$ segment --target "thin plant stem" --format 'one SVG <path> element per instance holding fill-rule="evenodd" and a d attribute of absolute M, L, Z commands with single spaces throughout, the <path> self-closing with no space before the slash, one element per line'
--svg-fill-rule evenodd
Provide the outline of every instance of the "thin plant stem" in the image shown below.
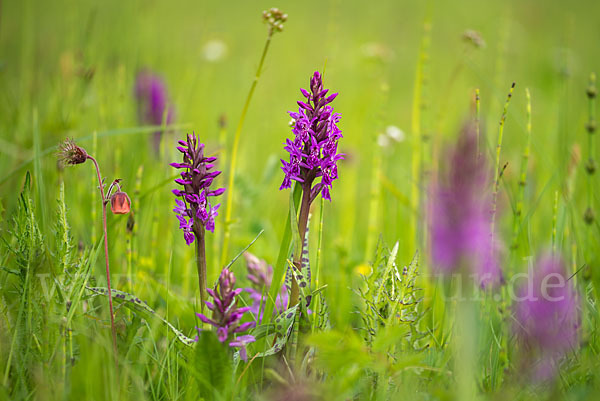
<path fill-rule="evenodd" d="M 230 234 L 232 207 L 234 188 L 234 181 L 237 163 L 237 157 L 242 130 L 246 115 L 254 92 L 260 77 L 273 34 L 273 30 L 269 29 L 267 37 L 259 64 L 256 71 L 255 76 L 248 94 L 235 132 L 230 161 L 225 217 L 225 225 L 220 265 L 223 266 L 226 264 Z"/>
<path fill-rule="evenodd" d="M 422 172 L 423 144 L 423 138 L 421 129 L 422 115 L 421 117 L 422 105 L 422 95 L 424 83 L 424 66 L 427 61 L 427 53 L 431 27 L 429 20 L 425 20 L 416 70 L 411 119 L 411 129 L 413 137 L 412 145 L 411 186 L 410 206 L 412 210 L 408 249 L 412 250 L 417 242 L 418 228 L 420 221 L 421 192 L 422 188 L 421 184 Z"/>
<path fill-rule="evenodd" d="M 321 197 L 320 212 L 318 234 L 317 249 L 315 265 L 315 288 L 319 288 L 320 280 L 320 274 L 321 262 L 320 264 L 322 249 L 323 223 L 324 203 L 324 198 Z M 315 310 L 313 323 L 312 328 L 313 333 L 316 328 L 319 313 L 321 302 L 321 298 L 322 294 L 320 292 L 315 301 Z"/>
<path fill-rule="evenodd" d="M 109 261 L 108 246 L 107 227 L 107 221 L 106 202 L 104 194 L 104 190 L 101 176 L 99 166 L 94 157 L 88 155 L 87 158 L 92 161 L 95 167 L 102 201 L 103 221 L 104 242 L 105 260 L 107 284 L 109 304 L 110 311 L 111 329 L 112 341 L 114 354 L 115 368 L 118 369 L 117 349 L 116 338 L 116 331 L 114 321 L 114 317 L 110 276 Z"/>
<path fill-rule="evenodd" d="M 526 88 L 526 98 L 527 104 L 526 108 L 527 112 L 527 135 L 526 144 L 522 154 L 520 172 L 520 178 L 518 184 L 518 190 L 514 216 L 512 248 L 516 249 L 519 244 L 518 238 L 522 221 L 524 194 L 527 178 L 528 162 L 530 154 L 530 148 L 532 127 L 531 106 L 531 97 L 529 88 Z"/>
<path fill-rule="evenodd" d="M 480 118 L 480 90 L 478 87 L 475 91 L 475 99 L 476 111 L 475 120 L 477 144 L 477 157 L 480 157 L 481 152 L 480 135 L 480 123 L 481 125 Z"/>
<path fill-rule="evenodd" d="M 552 223 L 552 230 L 551 239 L 552 249 L 552 253 L 555 254 L 556 250 L 556 242 L 557 230 L 558 212 L 558 208 L 559 194 L 558 190 L 556 190 L 554 196 L 553 212 Z"/>
<path fill-rule="evenodd" d="M 508 109 L 516 83 L 513 82 L 509 91 L 504 107 L 502 115 L 500 120 L 499 127 L 494 169 L 494 186 L 492 198 L 491 217 L 491 230 L 492 242 L 493 244 L 493 239 L 495 227 L 495 220 L 497 208 L 497 197 L 499 190 L 499 186 L 501 177 L 506 165 L 502 169 L 500 166 L 500 156 L 503 140 L 504 127 Z"/>

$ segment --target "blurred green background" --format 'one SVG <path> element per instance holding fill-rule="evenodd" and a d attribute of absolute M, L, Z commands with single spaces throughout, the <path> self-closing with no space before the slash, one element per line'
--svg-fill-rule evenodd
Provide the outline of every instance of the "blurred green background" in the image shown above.
<path fill-rule="evenodd" d="M 575 162 L 587 155 L 587 101 L 585 94 L 589 74 L 599 68 L 600 1 L 422 1 L 226 1 L 47 1 L 15 0 L 0 3 L 0 197 L 6 222 L 14 211 L 26 170 L 34 171 L 35 145 L 44 152 L 33 178 L 44 234 L 52 235 L 51 221 L 61 179 L 65 182 L 69 220 L 76 241 L 86 245 L 100 237 L 100 208 L 93 219 L 92 203 L 97 201 L 95 177 L 89 164 L 59 171 L 51 148 L 70 136 L 97 158 L 107 182 L 120 177 L 136 206 L 132 290 L 162 313 L 169 301 L 168 318 L 188 333 L 193 332 L 196 276 L 193 248 L 186 246 L 174 215 L 173 183 L 167 181 L 175 173 L 168 163 L 179 159 L 172 144 L 194 130 L 210 152 L 227 159 L 219 185 L 225 185 L 233 135 L 268 32 L 261 19 L 261 11 L 276 6 L 290 15 L 283 32 L 275 35 L 241 135 L 228 260 L 233 257 L 264 228 L 265 232 L 250 250 L 273 265 L 276 259 L 288 209 L 288 191 L 278 191 L 283 175 L 279 168 L 285 138 L 290 137 L 289 116 L 314 70 L 325 71 L 325 87 L 340 93 L 333 105 L 342 116 L 340 149 L 348 156 L 340 165 L 331 203 L 325 202 L 322 265 L 323 282 L 327 283 L 334 325 L 348 320 L 353 307 L 350 286 L 357 279 L 360 266 L 371 259 L 372 245 L 379 235 L 387 245 L 399 240 L 399 263 L 408 264 L 416 250 L 410 231 L 411 162 L 414 152 L 413 94 L 423 38 L 431 35 L 424 62 L 420 131 L 431 139 L 434 156 L 453 139 L 473 109 L 475 88 L 480 88 L 482 126 L 490 156 L 495 145 L 498 123 L 511 82 L 517 83 L 506 124 L 501 163 L 508 162 L 500 196 L 500 227 L 507 243 L 512 233 L 511 207 L 517 186 L 520 159 L 526 132 L 525 87 L 531 89 L 533 112 L 532 155 L 525 207 L 528 217 L 528 246 L 519 251 L 526 257 L 549 243 L 555 190 L 565 193 L 569 177 L 574 177 L 573 197 L 565 195 L 559 218 L 561 233 L 578 225 L 586 206 L 583 167 Z M 150 130 L 139 128 L 133 91 L 136 73 L 146 67 L 164 77 L 179 126 L 164 137 L 161 156 L 153 155 Z M 127 288 L 127 217 L 110 215 L 111 264 L 116 288 Z M 209 280 L 217 278 L 225 210 L 222 204 L 214 235 L 208 235 Z M 378 138 L 391 125 L 405 132 L 405 140 L 378 146 Z M 476 30 L 486 45 L 477 47 L 463 37 L 466 30 Z M 377 212 L 370 213 L 373 187 L 378 200 Z M 138 195 L 134 190 L 139 167 L 143 167 Z M 245 267 L 238 261 L 233 270 L 243 276 Z M 102 282 L 102 262 L 98 261 L 97 278 Z M 218 121 L 224 117 L 226 129 L 221 133 Z M 381 170 L 374 173 L 374 160 L 380 160 Z M 436 156 L 426 162 L 435 168 Z M 376 223 L 369 233 L 369 219 Z M 316 238 L 311 238 L 312 255 Z M 318 215 L 318 201 L 312 213 Z"/>

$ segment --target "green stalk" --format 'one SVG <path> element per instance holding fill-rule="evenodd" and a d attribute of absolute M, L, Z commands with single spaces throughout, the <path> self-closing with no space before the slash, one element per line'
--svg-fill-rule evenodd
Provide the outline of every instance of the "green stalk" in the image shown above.
<path fill-rule="evenodd" d="M 552 230 L 551 239 L 552 249 L 553 255 L 556 251 L 556 241 L 557 231 L 558 209 L 559 193 L 556 189 L 554 196 L 553 212 L 552 223 Z"/>
<path fill-rule="evenodd" d="M 526 96 L 527 104 L 526 108 L 527 112 L 527 136 L 525 148 L 524 148 L 521 160 L 520 175 L 518 186 L 517 200 L 514 214 L 513 233 L 512 248 L 515 249 L 519 246 L 518 238 L 521 229 L 524 197 L 524 192 L 527 180 L 528 161 L 530 154 L 530 148 L 532 127 L 531 108 L 531 98 L 529 88 L 526 88 Z"/>
<path fill-rule="evenodd" d="M 255 76 L 248 94 L 235 132 L 234 137 L 229 168 L 229 175 L 227 191 L 224 234 L 220 264 L 222 267 L 226 264 L 230 234 L 232 207 L 234 188 L 234 181 L 237 164 L 237 156 L 241 137 L 241 133 L 247 112 L 254 92 L 259 80 L 274 31 L 273 29 L 269 29 L 266 41 L 264 46 L 259 64 L 256 71 Z"/>
<path fill-rule="evenodd" d="M 423 138 L 421 130 L 421 121 L 422 95 L 424 83 L 423 70 L 428 57 L 427 53 L 431 32 L 431 26 L 428 20 L 424 24 L 424 29 L 415 76 L 415 84 L 413 94 L 412 112 L 411 119 L 412 142 L 411 193 L 410 202 L 412 214 L 407 248 L 409 251 L 415 248 L 417 242 L 418 229 L 421 219 L 419 215 L 421 211 L 422 171 L 423 149 Z"/>
<path fill-rule="evenodd" d="M 476 114 L 475 124 L 476 126 L 477 148 L 477 153 L 478 157 L 479 157 L 481 153 L 480 136 L 480 90 L 478 87 L 475 91 Z"/>
<path fill-rule="evenodd" d="M 322 248 L 323 224 L 323 219 L 324 199 L 325 198 L 321 197 L 319 224 L 318 232 L 317 249 L 315 265 L 315 288 L 319 288 L 320 278 L 320 264 Z M 315 330 L 318 319 L 318 314 L 320 310 L 321 300 L 322 295 L 320 292 L 316 298 L 314 309 L 315 310 L 312 328 L 312 332 L 316 331 Z"/>
<path fill-rule="evenodd" d="M 589 100 L 588 105 L 589 118 L 586 127 L 588 134 L 588 160 L 586 164 L 588 194 L 587 195 L 587 208 L 584 217 L 585 221 L 589 226 L 595 219 L 595 214 L 593 208 L 594 181 L 593 177 L 596 169 L 596 163 L 594 153 L 594 137 L 596 129 L 595 106 L 595 100 L 597 95 L 596 80 L 596 76 L 593 72 L 590 76 L 589 86 L 587 90 L 587 95 Z"/>
<path fill-rule="evenodd" d="M 457 295 L 459 300 L 456 303 L 454 332 L 453 334 L 454 356 L 454 372 L 456 379 L 457 385 L 456 389 L 457 399 L 465 401 L 476 399 L 477 386 L 475 378 L 477 370 L 477 353 L 476 347 L 478 343 L 477 339 L 478 327 L 476 306 L 473 297 L 472 283 L 467 272 L 464 268 L 460 275 L 460 287 Z"/>
<path fill-rule="evenodd" d="M 497 197 L 499 189 L 500 179 L 504 170 L 506 165 L 500 168 L 500 156 L 503 140 L 504 127 L 508 109 L 516 83 L 513 82 L 506 100 L 499 125 L 498 138 L 496 148 L 496 152 L 494 170 L 494 187 L 492 199 L 491 224 L 491 235 L 493 240 L 495 225 L 495 220 L 497 208 Z"/>

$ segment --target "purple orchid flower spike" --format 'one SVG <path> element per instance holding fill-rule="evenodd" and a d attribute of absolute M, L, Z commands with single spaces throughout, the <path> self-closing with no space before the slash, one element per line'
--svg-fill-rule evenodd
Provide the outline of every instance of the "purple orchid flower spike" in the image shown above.
<path fill-rule="evenodd" d="M 212 318 L 208 318 L 205 314 L 197 313 L 198 318 L 203 322 L 212 325 L 216 330 L 217 336 L 220 342 L 227 343 L 230 347 L 239 348 L 240 352 L 240 356 L 245 362 L 247 359 L 246 345 L 256 340 L 252 335 L 246 335 L 236 336 L 236 335 L 256 326 L 254 321 L 241 323 L 242 318 L 246 312 L 251 308 L 247 307 L 237 307 L 237 297 L 243 289 L 239 288 L 234 288 L 236 280 L 234 273 L 227 269 L 223 269 L 215 289 L 207 289 L 209 295 L 213 298 L 213 302 L 206 301 L 206 305 L 212 312 Z"/>
<path fill-rule="evenodd" d="M 144 69 L 139 72 L 136 78 L 135 89 L 134 91 L 137 102 L 138 119 L 142 124 L 158 125 L 162 125 L 164 119 L 167 124 L 171 124 L 175 118 L 174 108 L 168 105 L 168 95 L 166 85 L 163 80 L 159 76 L 152 72 Z M 162 134 L 162 130 L 154 131 L 153 138 L 153 147 L 157 155 L 159 151 L 160 143 Z"/>
<path fill-rule="evenodd" d="M 173 194 L 181 199 L 176 199 L 176 206 L 173 210 L 176 214 L 179 221 L 179 228 L 183 231 L 185 240 L 188 247 L 196 240 L 196 258 L 199 280 L 199 287 L 203 309 L 206 298 L 206 280 L 205 229 L 214 233 L 215 225 L 215 219 L 218 215 L 219 204 L 213 206 L 209 199 L 223 194 L 225 188 L 211 189 L 214 180 L 221 172 L 215 169 L 216 157 L 205 157 L 204 152 L 204 144 L 200 143 L 194 133 L 192 135 L 188 134 L 186 141 L 180 140 L 177 148 L 183 155 L 183 161 L 169 164 L 173 167 L 183 170 L 175 182 L 183 187 L 183 189 L 173 189 Z"/>
<path fill-rule="evenodd" d="M 292 130 L 295 139 L 287 139 L 284 148 L 289 154 L 289 160 L 281 159 L 284 178 L 279 190 L 290 188 L 294 180 L 302 187 L 302 197 L 298 219 L 298 228 L 299 238 L 304 239 L 307 227 L 310 208 L 313 201 L 321 194 L 322 198 L 331 201 L 331 190 L 333 183 L 338 177 L 337 161 L 342 160 L 344 155 L 338 152 L 338 142 L 342 135 L 337 125 L 340 120 L 340 114 L 334 113 L 333 108 L 330 104 L 337 97 L 337 93 L 327 96 L 329 90 L 324 88 L 321 74 L 316 70 L 310 80 L 310 90 L 300 89 L 306 101 L 298 101 L 298 112 L 288 112 L 293 119 Z M 290 306 L 297 305 L 299 298 L 299 289 L 297 281 L 292 276 L 292 283 L 290 295 Z M 294 269 L 302 271 L 301 254 L 301 248 L 293 257 Z"/>
<path fill-rule="evenodd" d="M 569 282 L 564 263 L 560 256 L 546 251 L 539 259 L 534 271 L 530 272 L 528 283 L 519 291 L 517 300 L 513 306 L 515 314 L 515 322 L 513 329 L 524 350 L 524 357 L 525 367 L 530 371 L 533 378 L 539 381 L 552 379 L 557 373 L 559 364 L 566 355 L 578 345 L 581 320 L 578 295 L 571 282 Z"/>
<path fill-rule="evenodd" d="M 482 287 L 487 287 L 499 284 L 502 280 L 501 270 L 497 261 L 498 244 L 492 242 L 490 212 L 491 198 L 488 192 L 491 187 L 491 181 L 485 158 L 477 150 L 477 138 L 472 126 L 466 125 L 457 144 L 448 154 L 445 171 L 432 186 L 429 209 L 433 268 L 436 273 L 450 275 L 462 269 L 477 277 Z"/>
<path fill-rule="evenodd" d="M 273 273 L 272 265 L 268 265 L 266 261 L 260 259 L 249 252 L 245 252 L 244 255 L 248 272 L 247 278 L 251 281 L 253 287 L 244 288 L 244 291 L 248 293 L 252 303 L 249 310 L 256 318 L 259 324 L 262 320 L 267 299 L 267 294 L 271 285 Z M 276 297 L 274 313 L 278 314 L 284 311 L 288 304 L 289 296 L 285 285 L 282 285 L 280 292 Z"/>
<path fill-rule="evenodd" d="M 176 199 L 177 206 L 174 210 L 181 223 L 180 227 L 184 232 L 184 236 L 188 245 L 193 242 L 194 236 L 199 237 L 198 232 L 201 227 L 214 233 L 215 224 L 214 220 L 217 215 L 220 204 L 212 206 L 209 199 L 222 194 L 226 190 L 222 188 L 214 190 L 210 188 L 214 180 L 222 171 L 213 170 L 216 157 L 205 157 L 203 153 L 204 144 L 199 143 L 195 135 L 187 135 L 187 141 L 179 141 L 178 149 L 183 155 L 183 163 L 170 163 L 172 167 L 182 169 L 181 178 L 174 180 L 177 184 L 182 185 L 184 189 L 174 189 L 172 192 L 183 200 Z"/>
<path fill-rule="evenodd" d="M 289 161 L 281 160 L 285 176 L 279 190 L 291 188 L 292 180 L 303 184 L 303 189 L 309 190 L 311 203 L 321 192 L 323 198 L 331 201 L 330 190 L 334 181 L 338 178 L 337 169 L 337 161 L 343 158 L 343 154 L 337 153 L 337 142 L 342 136 L 341 131 L 337 126 L 341 115 L 333 112 L 333 107 L 328 105 L 337 97 L 337 93 L 327 96 L 328 89 L 323 89 L 322 77 L 319 72 L 315 72 L 310 81 L 310 92 L 301 88 L 302 95 L 306 98 L 306 102 L 298 100 L 299 112 L 288 112 L 294 121 L 292 131 L 294 135 L 294 140 L 287 139 L 284 148 L 289 154 Z M 313 181 L 320 178 L 320 182 L 313 186 Z"/>

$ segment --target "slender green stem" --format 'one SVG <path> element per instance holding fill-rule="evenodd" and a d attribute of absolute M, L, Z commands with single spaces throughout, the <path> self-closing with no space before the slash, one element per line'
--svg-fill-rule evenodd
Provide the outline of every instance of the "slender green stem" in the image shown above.
<path fill-rule="evenodd" d="M 519 243 L 518 238 L 522 221 L 522 220 L 525 186 L 526 186 L 527 178 L 528 162 L 530 154 L 530 148 L 532 127 L 531 108 L 531 98 L 529 88 L 526 88 L 526 96 L 527 104 L 526 108 L 527 112 L 527 137 L 521 160 L 520 173 L 520 178 L 518 184 L 518 189 L 517 198 L 514 215 L 513 232 L 512 248 L 516 249 Z"/>
<path fill-rule="evenodd" d="M 557 230 L 558 212 L 558 208 L 559 194 L 558 190 L 556 190 L 554 196 L 553 212 L 552 223 L 552 230 L 551 239 L 552 249 L 553 255 L 556 251 L 556 242 Z"/>
<path fill-rule="evenodd" d="M 480 90 L 478 87 L 475 91 L 475 100 L 476 110 L 475 123 L 476 127 L 477 147 L 477 152 L 478 158 L 481 154 L 480 133 L 480 127 L 481 123 L 480 116 Z"/>
<path fill-rule="evenodd" d="M 428 55 L 427 51 L 431 33 L 431 23 L 427 20 L 424 24 L 424 28 L 416 71 L 413 98 L 411 121 L 411 129 L 413 138 L 412 145 L 413 150 L 412 154 L 411 177 L 411 193 L 410 202 L 412 211 L 411 220 L 408 249 L 412 251 L 417 243 L 418 229 L 422 219 L 419 215 L 421 211 L 422 193 L 422 182 L 423 138 L 421 128 L 422 117 L 421 114 L 423 103 L 422 97 L 424 82 L 424 67 L 427 61 Z"/>
<path fill-rule="evenodd" d="M 497 197 L 499 189 L 500 179 L 506 165 L 501 168 L 500 165 L 500 156 L 503 140 L 504 127 L 508 109 L 516 83 L 513 82 L 506 100 L 499 125 L 498 138 L 496 148 L 496 152 L 494 170 L 494 186 L 492 198 L 491 225 L 491 235 L 493 241 L 493 237 L 495 229 L 495 220 L 497 208 Z"/>
<path fill-rule="evenodd" d="M 315 264 L 315 288 L 319 288 L 320 278 L 320 264 L 322 248 L 323 224 L 324 199 L 321 197 L 320 211 L 317 247 L 316 259 Z M 320 309 L 321 301 L 321 294 L 320 292 L 315 302 L 315 310 L 312 328 L 313 333 L 315 331 L 318 319 Z"/>
<path fill-rule="evenodd" d="M 97 175 L 98 183 L 102 201 L 103 220 L 104 242 L 105 260 L 107 284 L 110 313 L 111 325 L 111 331 L 114 355 L 115 367 L 118 370 L 118 359 L 116 339 L 116 331 L 114 321 L 114 317 L 111 285 L 109 263 L 108 243 L 107 230 L 107 221 L 106 202 L 104 194 L 104 190 L 98 162 L 92 156 L 88 155 L 88 159 L 92 161 L 95 167 Z"/>
<path fill-rule="evenodd" d="M 269 29 L 267 38 L 265 43 L 260 61 L 256 71 L 255 76 L 245 102 L 234 136 L 229 169 L 229 174 L 227 192 L 225 219 L 225 226 L 220 266 L 224 266 L 226 263 L 230 234 L 232 207 L 237 159 L 237 157 L 242 130 L 246 115 L 248 111 L 251 100 L 256 87 L 259 80 L 273 34 L 273 30 Z"/>

